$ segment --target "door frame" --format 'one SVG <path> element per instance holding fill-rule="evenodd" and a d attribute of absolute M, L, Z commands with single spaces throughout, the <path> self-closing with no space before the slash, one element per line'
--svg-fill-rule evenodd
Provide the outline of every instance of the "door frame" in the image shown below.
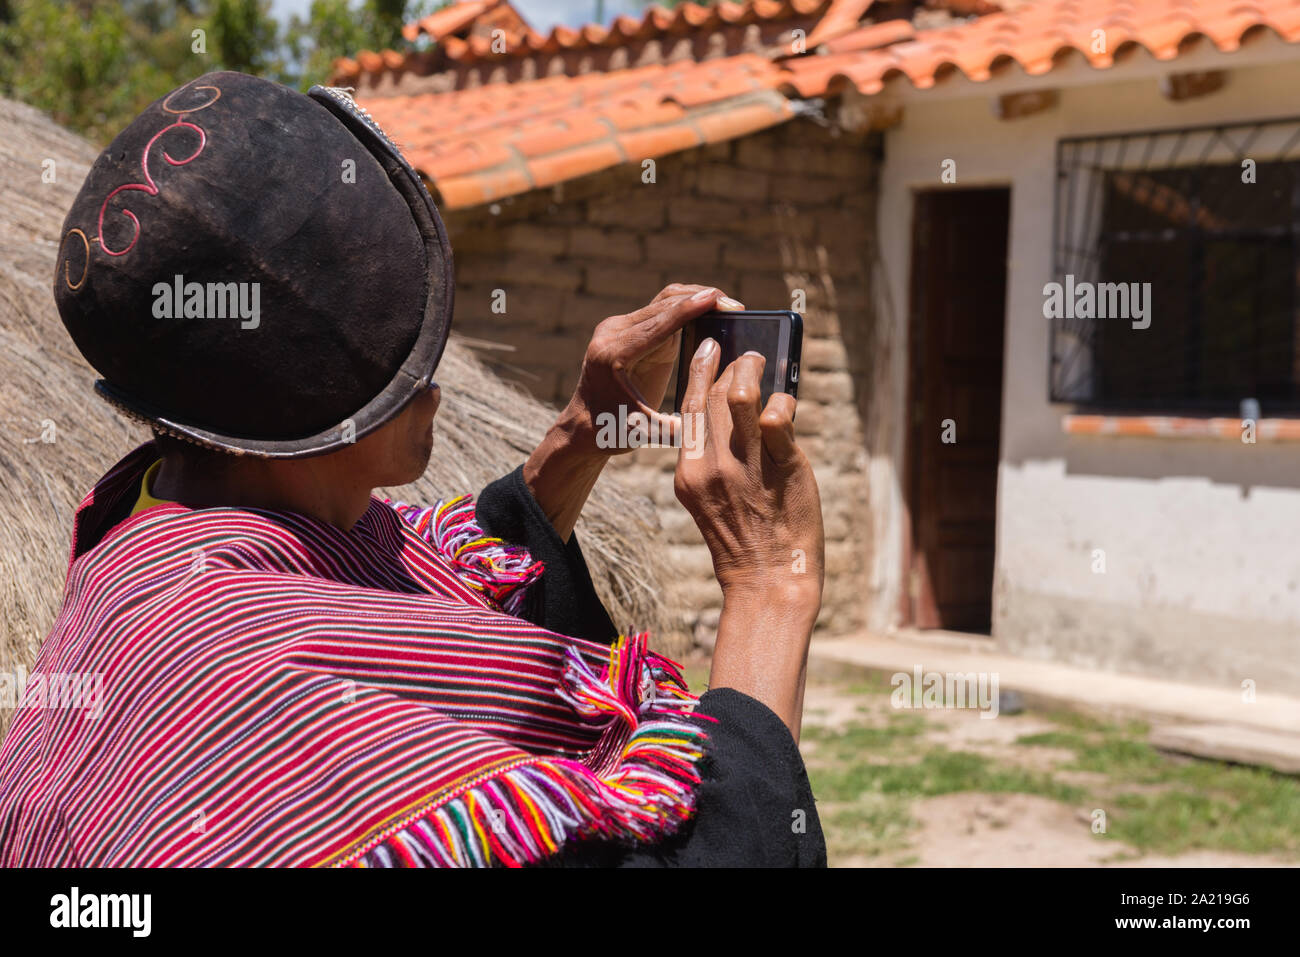
<path fill-rule="evenodd" d="M 1013 191 L 1011 182 L 989 182 L 957 187 L 935 187 L 913 188 L 912 195 L 908 272 L 908 304 L 906 316 L 906 384 L 904 390 L 903 466 L 901 488 L 901 571 L 897 613 L 900 626 L 907 628 L 916 628 L 914 591 L 929 584 L 921 581 L 917 566 L 918 502 L 920 482 L 919 459 L 923 411 L 919 404 L 923 398 L 921 381 L 925 357 L 921 333 L 924 320 L 925 285 L 919 269 L 922 240 L 930 225 L 927 203 L 934 197 L 949 193 L 1001 189 L 1008 193 L 1007 229 L 1007 252 L 1010 259 Z M 1007 352 L 1010 336 L 1007 312 L 1011 293 L 1008 268 L 1004 273 L 1005 300 L 1003 318 L 1003 374 L 1000 393 L 999 415 L 1005 411 Z M 1001 499 L 1000 492 L 995 500 L 995 577 L 996 560 L 997 517 Z M 999 454 L 997 468 L 1001 462 L 1002 433 L 999 421 Z M 973 637 L 988 638 L 992 634 L 970 633 Z"/>

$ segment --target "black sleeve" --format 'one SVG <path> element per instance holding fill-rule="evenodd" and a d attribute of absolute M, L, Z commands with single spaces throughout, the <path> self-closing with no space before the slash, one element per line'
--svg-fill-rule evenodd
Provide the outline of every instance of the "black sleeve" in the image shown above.
<path fill-rule="evenodd" d="M 731 689 L 706 691 L 695 713 L 717 718 L 717 723 L 706 722 L 710 737 L 703 766 L 695 816 L 678 833 L 652 848 L 628 848 L 604 842 L 587 842 L 573 846 L 549 864 L 564 867 L 827 867 L 825 840 L 803 760 L 790 732 L 774 712 L 753 698 Z"/>
<path fill-rule="evenodd" d="M 476 503 L 476 519 L 485 532 L 508 543 L 526 547 L 534 560 L 540 560 L 545 567 L 542 576 L 527 589 L 521 617 L 549 631 L 598 643 L 611 644 L 618 636 L 618 631 L 597 595 L 575 532 L 566 544 L 560 537 L 524 482 L 521 467 L 489 484 L 480 494 Z"/>
<path fill-rule="evenodd" d="M 547 863 L 551 866 L 593 867 L 779 866 L 784 867 L 826 867 L 825 842 L 803 760 L 788 728 L 770 709 L 753 698 L 730 688 L 705 692 L 695 713 L 709 735 L 695 814 L 678 833 L 653 848 L 630 848 L 606 842 L 588 842 L 572 847 Z M 529 549 L 533 558 L 544 562 L 545 572 L 529 589 L 522 617 L 551 631 L 602 643 L 612 643 L 618 633 L 596 593 L 575 534 L 564 544 L 524 482 L 521 467 L 488 485 L 477 498 L 476 517 L 484 532 Z"/>

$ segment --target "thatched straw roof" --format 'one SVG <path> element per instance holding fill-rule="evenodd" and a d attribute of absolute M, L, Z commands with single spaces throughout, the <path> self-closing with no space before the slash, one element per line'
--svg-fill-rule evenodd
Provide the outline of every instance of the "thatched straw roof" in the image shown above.
<path fill-rule="evenodd" d="M 91 392 L 95 372 L 81 359 L 58 318 L 51 292 L 61 223 L 98 151 L 30 107 L 0 98 L 0 418 L 0 497 L 5 509 L 0 528 L 0 675 L 31 664 L 57 613 L 64 581 L 73 510 L 94 482 L 111 464 L 148 436 L 143 428 L 119 416 Z M 433 462 L 421 481 L 393 493 L 406 501 L 427 502 L 479 489 L 523 460 L 553 419 L 554 411 L 492 375 L 453 337 L 438 370 L 444 396 L 437 421 Z M 661 602 L 667 577 L 654 506 L 611 475 L 604 477 L 594 492 L 578 530 L 599 591 L 620 630 L 650 630 L 663 639 L 669 611 Z M 55 183 L 44 183 L 41 174 L 47 161 L 54 161 Z M 0 734 L 10 717 L 0 701 Z"/>

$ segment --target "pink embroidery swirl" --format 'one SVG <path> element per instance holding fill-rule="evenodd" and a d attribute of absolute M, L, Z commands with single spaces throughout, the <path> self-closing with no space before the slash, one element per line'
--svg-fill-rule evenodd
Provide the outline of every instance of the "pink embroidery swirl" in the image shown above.
<path fill-rule="evenodd" d="M 110 256 L 124 255 L 132 249 L 140 237 L 141 229 L 139 220 L 130 209 L 124 208 L 119 211 L 132 221 L 134 231 L 130 242 L 120 250 L 110 249 L 105 240 L 103 230 L 104 218 L 109 202 L 119 193 L 136 190 L 157 196 L 159 189 L 148 169 L 149 154 L 155 142 L 172 129 L 184 127 L 195 131 L 199 137 L 198 146 L 190 156 L 176 160 L 163 149 L 162 154 L 166 162 L 174 166 L 183 166 L 193 161 L 203 150 L 206 144 L 206 134 L 202 128 L 180 117 L 175 122 L 162 129 L 151 138 L 144 148 L 141 163 L 145 183 L 128 183 L 115 188 L 105 199 L 99 212 L 97 236 L 101 248 Z"/>
<path fill-rule="evenodd" d="M 190 114 L 210 107 L 221 98 L 221 89 L 211 85 L 187 86 L 174 91 L 165 98 L 160 106 L 162 110 L 177 117 L 175 121 L 162 129 L 149 140 L 142 153 L 141 164 L 145 182 L 125 184 L 114 189 L 102 202 L 98 217 L 96 240 L 105 253 L 111 256 L 123 256 L 136 245 L 141 234 L 141 227 L 138 217 L 127 207 L 119 211 L 130 220 L 133 226 L 133 235 L 129 243 L 121 249 L 115 250 L 108 248 L 103 236 L 104 218 L 109 203 L 119 192 L 140 191 L 155 197 L 160 191 L 148 168 L 150 149 L 163 135 L 178 127 L 191 129 L 198 134 L 198 145 L 192 154 L 182 159 L 175 159 L 163 149 L 163 155 L 166 162 L 173 166 L 183 166 L 193 161 L 205 148 L 207 140 L 205 131 L 185 118 Z M 64 281 L 70 290 L 76 292 L 84 285 L 89 270 L 91 243 L 80 228 L 72 228 L 64 237 L 61 247 L 75 234 L 84 244 L 85 258 L 80 279 L 74 284 L 71 280 L 69 258 L 64 258 Z M 210 95 L 204 102 L 183 108 L 172 106 L 173 99 L 194 90 L 210 91 Z"/>

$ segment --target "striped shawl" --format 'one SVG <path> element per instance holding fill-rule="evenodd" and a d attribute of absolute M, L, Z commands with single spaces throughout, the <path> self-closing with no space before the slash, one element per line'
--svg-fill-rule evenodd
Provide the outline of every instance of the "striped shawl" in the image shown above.
<path fill-rule="evenodd" d="M 62 608 L 33 668 L 23 701 L 0 751 L 0 865 L 121 866 L 519 865 L 549 858 L 566 842 L 587 839 L 653 843 L 692 815 L 704 737 L 676 665 L 647 651 L 645 635 L 620 638 L 612 647 L 561 637 L 505 613 L 542 569 L 525 552 L 482 537 L 468 497 L 431 510 L 376 499 L 349 533 L 295 513 L 161 504 L 104 529 L 125 496 L 133 500 L 155 452 L 149 443 L 127 456 L 102 479 L 79 507 Z M 73 675 L 88 692 L 79 702 L 56 698 L 54 689 Z"/>

